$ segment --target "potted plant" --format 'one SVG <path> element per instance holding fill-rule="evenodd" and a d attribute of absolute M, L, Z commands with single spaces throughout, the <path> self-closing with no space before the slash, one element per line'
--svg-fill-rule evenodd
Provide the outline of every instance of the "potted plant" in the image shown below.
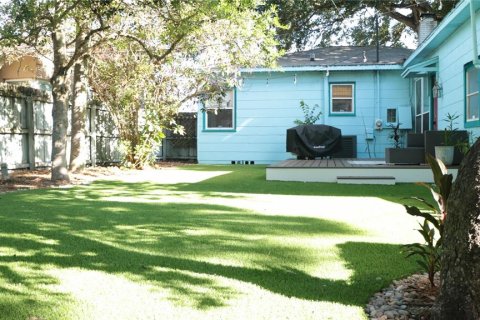
<path fill-rule="evenodd" d="M 402 144 L 401 139 L 402 141 L 402 133 L 400 128 L 401 122 L 396 124 L 391 124 L 387 126 L 393 130 L 389 136 L 389 137 L 393 142 L 393 148 L 385 148 L 385 162 L 393 164 L 405 164 L 410 162 L 410 156 L 406 149 L 401 148 Z"/>
<path fill-rule="evenodd" d="M 457 142 L 454 138 L 454 134 L 457 129 L 458 128 L 454 127 L 457 123 L 455 122 L 460 116 L 456 113 L 453 114 L 447 113 L 446 117 L 443 120 L 448 123 L 444 130 L 443 141 L 442 145 L 435 146 L 435 157 L 441 160 L 444 164 L 449 165 L 453 163 L 455 147 Z"/>
<path fill-rule="evenodd" d="M 390 136 L 390 139 L 392 139 L 394 144 L 394 148 L 397 149 L 401 147 L 401 145 L 400 138 L 401 140 L 400 131 L 400 127 L 401 123 L 397 123 L 397 125 L 391 124 L 388 126 L 394 130 Z"/>

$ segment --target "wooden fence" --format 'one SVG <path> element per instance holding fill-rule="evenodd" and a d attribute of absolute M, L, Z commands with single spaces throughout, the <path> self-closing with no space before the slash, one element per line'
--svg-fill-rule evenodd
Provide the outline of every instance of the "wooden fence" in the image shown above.
<path fill-rule="evenodd" d="M 9 169 L 42 167 L 51 165 L 51 150 L 52 144 L 51 139 L 53 122 L 51 96 L 29 88 L 9 86 L 0 88 L 0 163 L 6 163 Z M 86 147 L 88 151 L 87 163 L 101 163 L 118 162 L 121 158 L 118 135 L 108 112 L 100 107 L 89 107 L 87 114 Z M 70 147 L 70 139 L 68 139 L 67 154 L 68 160 Z M 69 120 L 68 134 L 70 134 L 70 118 Z"/>
<path fill-rule="evenodd" d="M 186 160 L 193 161 L 197 159 L 197 113 L 179 113 L 176 119 L 176 123 L 182 125 L 184 128 L 184 135 L 176 134 L 172 131 L 168 130 L 165 133 L 166 137 L 162 140 L 162 145 L 157 154 L 157 159 L 166 160 Z"/>
<path fill-rule="evenodd" d="M 0 87 L 0 163 L 6 163 L 9 169 L 45 167 L 51 165 L 52 130 L 53 122 L 51 97 L 39 91 L 28 88 L 11 86 L 7 89 Z M 118 132 L 115 127 L 108 111 L 104 107 L 92 106 L 87 109 L 86 122 L 86 137 L 87 163 L 103 164 L 120 162 L 122 156 L 119 145 Z M 197 122 L 196 113 L 180 113 L 176 121 L 185 127 L 185 135 L 176 134 L 171 131 L 166 131 L 166 137 L 156 154 L 158 160 L 196 160 L 197 152 L 196 127 Z M 69 159 L 70 139 L 68 139 L 67 152 L 67 159 Z M 69 118 L 68 137 L 70 138 L 70 115 L 69 111 Z"/>

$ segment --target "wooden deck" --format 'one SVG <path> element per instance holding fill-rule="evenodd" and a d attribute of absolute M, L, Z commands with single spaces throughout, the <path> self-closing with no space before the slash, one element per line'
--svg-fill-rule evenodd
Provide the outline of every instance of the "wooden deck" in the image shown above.
<path fill-rule="evenodd" d="M 266 170 L 267 180 L 278 181 L 326 182 L 337 183 L 372 184 L 388 184 L 403 183 L 424 182 L 433 183 L 433 177 L 429 166 L 425 164 L 421 165 L 400 165 L 386 164 L 383 159 L 323 159 L 319 160 L 288 160 L 268 166 Z M 449 167 L 449 172 L 453 174 L 455 179 L 459 167 Z"/>

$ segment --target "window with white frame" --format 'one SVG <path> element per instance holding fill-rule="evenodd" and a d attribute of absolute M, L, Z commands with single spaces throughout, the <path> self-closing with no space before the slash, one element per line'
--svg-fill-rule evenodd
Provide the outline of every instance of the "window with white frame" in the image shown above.
<path fill-rule="evenodd" d="M 205 129 L 221 130 L 234 129 L 235 105 L 235 97 L 234 90 L 230 90 L 223 97 L 216 99 L 210 100 L 205 103 L 206 107 L 205 118 Z"/>
<path fill-rule="evenodd" d="M 427 78 L 414 78 L 414 99 L 415 121 L 415 133 L 422 133 L 429 130 L 431 125 L 430 115 L 430 105 L 428 102 L 428 97 L 425 93 L 425 89 L 429 85 L 425 82 L 430 80 Z"/>
<path fill-rule="evenodd" d="M 479 103 L 479 70 L 472 65 L 474 64 L 471 64 L 466 67 L 465 72 L 465 82 L 466 86 L 465 91 L 466 95 L 465 106 L 465 120 L 467 124 L 473 124 L 479 121 L 479 114 L 480 110 Z"/>
<path fill-rule="evenodd" d="M 353 83 L 335 83 L 337 84 L 330 83 L 330 113 L 340 115 L 353 115 L 355 112 L 355 108 L 354 93 L 355 87 Z"/>

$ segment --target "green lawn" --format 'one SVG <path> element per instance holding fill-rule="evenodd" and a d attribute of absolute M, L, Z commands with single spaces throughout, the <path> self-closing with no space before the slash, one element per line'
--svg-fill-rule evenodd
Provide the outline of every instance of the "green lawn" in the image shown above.
<path fill-rule="evenodd" d="M 43 319 L 315 319 L 364 319 L 363 306 L 372 294 L 396 279 L 415 272 L 417 267 L 400 253 L 399 244 L 420 241 L 414 230 L 416 222 L 406 214 L 400 204 L 413 195 L 429 196 L 423 188 L 413 185 L 381 186 L 361 186 L 309 183 L 265 182 L 265 168 L 261 166 L 188 166 L 180 170 L 170 169 L 159 170 L 144 182 L 98 181 L 91 185 L 66 189 L 27 191 L 0 195 L 0 319 L 27 319 L 34 316 Z"/>

